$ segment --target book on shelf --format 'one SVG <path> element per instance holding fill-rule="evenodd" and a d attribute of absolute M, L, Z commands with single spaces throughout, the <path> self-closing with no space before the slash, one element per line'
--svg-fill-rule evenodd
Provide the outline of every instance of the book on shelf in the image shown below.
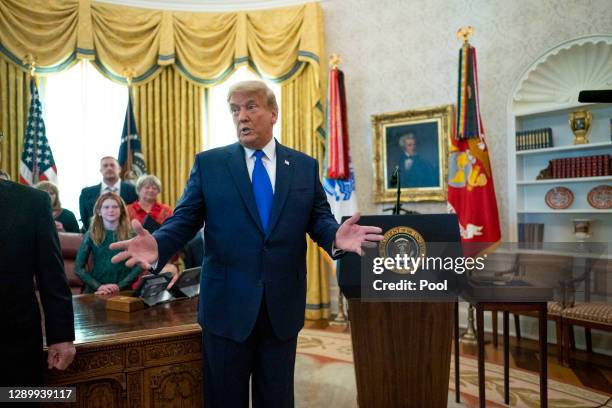
<path fill-rule="evenodd" d="M 516 151 L 539 149 L 553 147 L 552 132 L 552 128 L 543 128 L 539 129 L 520 131 L 516 132 Z"/>
<path fill-rule="evenodd" d="M 541 248 L 543 242 L 544 236 L 544 224 L 540 223 L 518 223 L 518 235 L 519 247 L 526 248 L 536 249 Z"/>
<path fill-rule="evenodd" d="M 593 156 L 573 157 L 554 159 L 549 162 L 549 166 L 553 179 L 564 178 L 602 177 L 611 175 L 611 155 L 591 155 Z"/>

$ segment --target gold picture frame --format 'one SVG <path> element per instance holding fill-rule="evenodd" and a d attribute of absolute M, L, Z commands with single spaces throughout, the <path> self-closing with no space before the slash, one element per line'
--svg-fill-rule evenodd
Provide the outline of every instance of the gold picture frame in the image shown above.
<path fill-rule="evenodd" d="M 454 118 L 454 105 L 442 105 L 435 107 L 372 115 L 371 119 L 374 138 L 374 201 L 380 203 L 395 202 L 397 187 L 391 184 L 391 179 L 397 165 L 402 185 L 402 202 L 447 201 L 447 165 L 451 128 Z"/>

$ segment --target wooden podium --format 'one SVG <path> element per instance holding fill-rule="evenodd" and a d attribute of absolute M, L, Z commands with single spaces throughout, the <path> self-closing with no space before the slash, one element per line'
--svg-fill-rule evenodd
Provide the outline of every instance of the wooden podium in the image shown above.
<path fill-rule="evenodd" d="M 350 254 L 341 259 L 338 271 L 339 286 L 348 300 L 359 408 L 398 408 L 447 407 L 449 376 L 455 302 L 449 301 L 366 301 L 361 299 L 361 261 L 358 256 Z M 379 216 L 362 217 L 360 224 L 381 226 L 384 233 L 398 226 L 408 226 L 418 231 L 427 242 L 459 242 L 459 231 L 456 215 L 433 215 Z"/>
<path fill-rule="evenodd" d="M 447 407 L 454 304 L 449 302 L 434 303 L 424 302 L 363 302 L 352 298 L 349 302 L 349 313 L 359 405 L 360 408 L 379 407 L 400 408 Z"/>

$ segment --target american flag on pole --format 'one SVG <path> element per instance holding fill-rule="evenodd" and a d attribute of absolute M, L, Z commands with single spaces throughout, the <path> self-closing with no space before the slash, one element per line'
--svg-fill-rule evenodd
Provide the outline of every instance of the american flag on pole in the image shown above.
<path fill-rule="evenodd" d="M 19 168 L 19 183 L 27 185 L 33 185 L 41 181 L 48 180 L 57 183 L 57 171 L 53 156 L 46 135 L 42 112 L 42 106 L 34 77 L 32 76 L 30 80 L 30 88 L 31 98 L 26 127 L 24 141 L 24 145 Z"/>

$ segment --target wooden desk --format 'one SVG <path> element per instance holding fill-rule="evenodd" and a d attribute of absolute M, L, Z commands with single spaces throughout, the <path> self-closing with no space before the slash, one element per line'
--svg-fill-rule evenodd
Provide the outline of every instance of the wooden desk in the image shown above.
<path fill-rule="evenodd" d="M 62 385 L 77 386 L 77 407 L 202 407 L 201 336 L 201 330 L 197 322 L 197 298 L 177 301 L 130 313 L 106 311 L 105 300 L 95 295 L 78 295 L 73 298 L 77 355 L 73 363 L 66 371 L 45 371 L 45 383 L 53 386 Z M 63 408 L 67 404 L 57 404 Z"/>

